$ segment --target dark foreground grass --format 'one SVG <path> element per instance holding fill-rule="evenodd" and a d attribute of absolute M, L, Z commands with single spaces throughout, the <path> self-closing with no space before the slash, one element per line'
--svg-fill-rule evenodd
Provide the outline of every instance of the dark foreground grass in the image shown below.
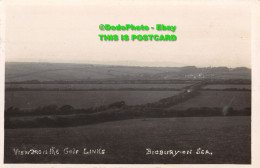
<path fill-rule="evenodd" d="M 124 163 L 172 163 L 187 164 L 194 163 L 245 164 L 249 164 L 251 157 L 251 151 L 250 147 L 251 143 L 251 126 L 250 116 L 233 116 L 229 117 L 196 117 L 174 118 L 154 118 L 126 120 L 102 123 L 75 127 L 59 128 L 34 128 L 12 129 L 5 129 L 5 163 Z M 48 149 L 54 147 L 61 152 L 57 155 L 21 155 L 15 156 L 13 149 L 18 149 L 22 150 L 29 149 Z M 178 154 L 174 157 L 167 155 L 146 155 L 146 148 L 150 148 L 154 150 L 192 150 L 192 154 L 188 155 L 182 154 Z M 84 148 L 91 149 L 101 148 L 106 150 L 104 155 L 99 154 L 87 155 L 82 152 Z M 74 155 L 72 154 L 68 155 L 63 153 L 63 149 L 68 148 L 77 148 L 80 154 Z M 198 148 L 209 150 L 213 155 L 200 155 L 195 153 Z"/>

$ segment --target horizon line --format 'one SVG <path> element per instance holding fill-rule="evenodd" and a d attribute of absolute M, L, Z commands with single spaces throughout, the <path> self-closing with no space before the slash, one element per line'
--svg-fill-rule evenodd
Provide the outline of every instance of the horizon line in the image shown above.
<path fill-rule="evenodd" d="M 73 62 L 51 62 L 45 61 L 41 62 L 31 61 L 5 61 L 5 65 L 7 63 L 34 63 L 51 64 L 76 64 L 85 65 L 83 64 L 89 65 L 112 66 L 130 67 L 146 67 L 163 68 L 175 68 L 188 67 L 205 68 L 225 67 L 230 69 L 239 68 L 246 68 L 251 69 L 251 67 L 245 66 L 239 66 L 233 67 L 220 65 L 220 66 L 213 65 L 205 66 L 190 65 L 168 66 L 167 65 L 163 66 L 162 65 L 156 66 L 150 65 L 152 66 L 146 65 L 122 65 L 114 63 L 117 61 L 111 61 L 111 62 L 106 64 L 101 61 L 90 61 L 91 63 Z M 141 62 L 137 61 L 136 62 L 143 63 L 150 63 L 148 62 Z M 127 61 L 118 61 L 121 62 L 129 62 Z M 130 62 L 134 62 L 136 61 L 129 61 Z M 157 62 L 153 62 L 151 63 L 155 63 Z M 177 63 L 175 64 L 179 64 L 181 63 Z M 96 63 L 92 63 L 94 62 L 96 62 Z"/>

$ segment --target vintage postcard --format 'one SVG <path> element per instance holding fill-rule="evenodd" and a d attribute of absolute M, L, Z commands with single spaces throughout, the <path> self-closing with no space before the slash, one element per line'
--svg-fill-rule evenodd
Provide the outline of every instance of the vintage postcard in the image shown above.
<path fill-rule="evenodd" d="M 109 1 L 57 0 L 52 1 L 38 0 L 1 0 L 1 113 L 2 143 L 1 154 L 3 167 L 36 166 L 45 166 L 52 163 L 52 167 L 73 166 L 93 166 L 100 167 L 112 164 L 123 167 L 132 164 L 143 166 L 193 166 L 258 167 L 257 157 L 259 145 L 256 131 L 258 126 L 259 114 L 259 68 L 256 63 L 259 59 L 259 25 L 258 21 L 260 1 L 208 1 L 181 1 L 113 0 Z"/>

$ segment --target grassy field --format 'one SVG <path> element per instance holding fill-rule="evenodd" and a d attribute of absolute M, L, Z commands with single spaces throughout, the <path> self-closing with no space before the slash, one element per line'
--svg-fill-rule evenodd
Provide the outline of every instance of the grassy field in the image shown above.
<path fill-rule="evenodd" d="M 238 68 L 230 69 L 226 67 L 217 67 L 197 68 L 193 66 L 183 67 L 153 67 L 131 66 L 118 66 L 102 65 L 80 64 L 58 63 L 22 63 L 8 62 L 5 66 L 5 82 L 18 82 L 34 80 L 43 81 L 63 81 L 96 80 L 117 79 L 115 80 L 130 79 L 138 79 L 142 80 L 147 79 L 159 80 L 178 79 L 193 79 L 196 75 L 196 79 L 200 73 L 210 78 L 214 75 L 214 79 L 251 79 L 251 70 L 247 68 Z M 187 77 L 190 76 L 191 78 Z"/>
<path fill-rule="evenodd" d="M 162 73 L 173 73 L 179 70 L 177 68 L 143 67 L 116 66 L 102 65 L 78 64 L 65 64 L 59 63 L 61 64 L 49 63 L 6 63 L 6 81 L 17 81 L 36 80 L 43 81 L 62 80 L 69 81 L 92 79 L 108 79 L 112 78 L 133 77 L 143 77 L 149 75 L 156 75 Z"/>
<path fill-rule="evenodd" d="M 164 118 L 142 119 L 108 122 L 100 124 L 65 128 L 43 128 L 21 129 L 5 129 L 5 163 L 16 162 L 21 162 L 26 163 L 30 162 L 47 163 L 235 163 L 250 164 L 250 143 L 251 139 L 250 134 L 250 117 L 192 117 L 188 118 Z M 102 148 L 106 150 L 106 155 L 84 155 L 80 153 L 79 155 L 66 155 L 62 154 L 54 156 L 49 155 L 41 156 L 30 156 L 26 155 L 22 156 L 15 156 L 12 148 L 27 149 L 31 148 L 38 149 L 42 149 L 51 147 L 53 146 L 61 150 L 67 147 L 79 149 L 81 151 L 84 147 L 90 149 Z M 192 155 L 187 155 L 179 154 L 174 157 L 167 155 L 146 155 L 146 148 L 168 150 L 193 150 Z M 198 147 L 214 153 L 211 155 L 196 155 L 195 152 Z"/>
<path fill-rule="evenodd" d="M 97 106 L 110 104 L 119 101 L 125 101 L 127 105 L 136 105 L 148 103 L 155 102 L 163 98 L 169 97 L 179 93 L 178 91 L 9 91 L 5 93 L 5 108 L 11 107 L 11 106 L 20 108 L 21 109 L 29 109 L 36 108 L 40 106 L 44 106 L 52 104 L 59 106 L 66 105 L 70 105 L 76 108 L 84 108 L 97 107 Z"/>
<path fill-rule="evenodd" d="M 200 94 L 197 96 L 187 100 L 187 101 L 178 104 L 169 108 L 170 109 L 176 109 L 181 110 L 196 107 L 218 107 L 222 108 L 226 106 L 230 106 L 234 109 L 243 109 L 249 107 L 251 107 L 251 92 L 235 91 L 200 91 Z"/>
<path fill-rule="evenodd" d="M 221 163 L 249 164 L 251 156 L 251 93 L 250 88 L 251 70 L 243 67 L 238 68 L 216 67 L 197 68 L 193 66 L 181 67 L 149 67 L 78 64 L 23 63 L 6 63 L 6 71 L 5 80 L 6 84 L 5 101 L 5 163 L 168 163 Z M 170 155 L 146 155 L 148 149 L 180 152 L 174 157 Z M 14 155 L 17 150 L 44 150 L 46 154 L 26 155 Z M 83 148 L 92 149 L 106 149 L 105 155 L 95 154 L 89 155 L 83 154 Z M 79 154 L 63 154 L 65 148 L 80 150 Z M 48 154 L 50 148 L 59 149 L 60 153 L 56 155 Z M 208 154 L 195 154 L 198 148 L 208 150 Z M 192 151 L 192 154 L 187 154 L 187 151 Z"/>
<path fill-rule="evenodd" d="M 237 85 L 227 84 L 220 84 L 222 85 L 218 84 L 214 84 L 216 85 L 207 85 L 202 88 L 205 89 L 220 89 L 218 90 L 225 89 L 229 89 L 231 88 L 234 89 L 232 88 L 237 89 L 251 89 L 251 85 L 243 85 L 235 84 Z"/>
<path fill-rule="evenodd" d="M 41 89 L 125 89 L 129 88 L 134 89 L 142 89 L 165 88 L 170 89 L 168 88 L 175 89 L 181 89 L 190 85 L 192 84 L 189 84 L 145 84 L 116 84 L 112 83 L 114 84 L 7 84 L 5 85 L 6 89 L 16 88 L 20 88 Z"/>

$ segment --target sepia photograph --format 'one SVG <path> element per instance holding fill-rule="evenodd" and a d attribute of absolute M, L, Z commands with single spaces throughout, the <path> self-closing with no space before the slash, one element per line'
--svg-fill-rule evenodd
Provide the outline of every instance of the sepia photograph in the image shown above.
<path fill-rule="evenodd" d="M 205 164 L 221 164 L 252 165 L 252 83 L 253 27 L 254 23 L 252 1 L 193 1 L 127 1 L 111 0 L 84 1 L 56 0 L 52 1 L 36 0 L 11 0 L 1 2 L 1 29 L 5 31 L 1 35 L 1 52 L 4 56 L 3 91 L 3 164 Z"/>

